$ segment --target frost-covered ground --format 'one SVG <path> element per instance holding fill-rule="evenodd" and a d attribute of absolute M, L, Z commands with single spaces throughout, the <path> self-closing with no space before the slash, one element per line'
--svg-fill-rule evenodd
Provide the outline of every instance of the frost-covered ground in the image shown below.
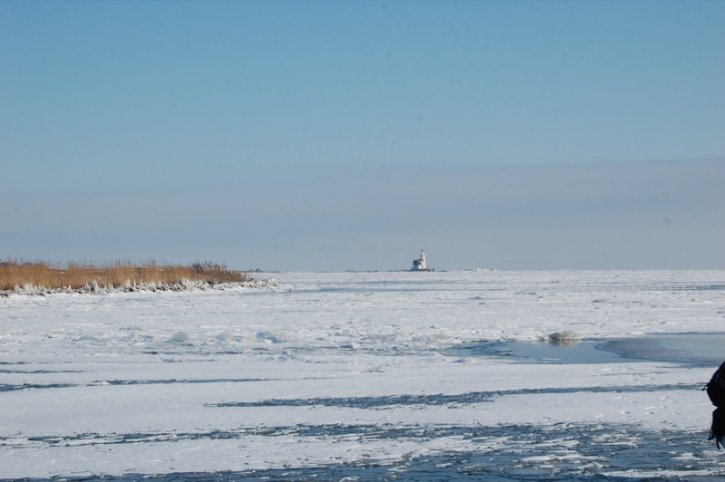
<path fill-rule="evenodd" d="M 712 407 L 701 388 L 716 367 L 699 364 L 662 362 L 650 354 L 645 362 L 621 358 L 593 363 L 550 363 L 477 353 L 470 356 L 452 348 L 493 340 L 537 341 L 553 332 L 570 331 L 585 339 L 636 337 L 654 333 L 725 332 L 725 271 L 625 271 L 481 272 L 279 274 L 277 288 L 152 293 L 64 294 L 0 298 L 0 479 L 102 476 L 135 479 L 147 474 L 157 479 L 191 478 L 292 480 L 327 479 L 542 479 L 671 477 L 689 480 L 725 474 L 725 453 L 706 440 Z"/>

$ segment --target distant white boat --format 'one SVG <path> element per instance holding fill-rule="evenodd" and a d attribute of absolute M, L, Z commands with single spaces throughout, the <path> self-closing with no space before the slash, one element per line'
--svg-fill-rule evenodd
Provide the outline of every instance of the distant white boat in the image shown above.
<path fill-rule="evenodd" d="M 428 269 L 427 264 L 425 250 L 421 249 L 420 254 L 417 258 L 413 260 L 412 264 L 411 271 L 434 271 L 434 269 Z"/>

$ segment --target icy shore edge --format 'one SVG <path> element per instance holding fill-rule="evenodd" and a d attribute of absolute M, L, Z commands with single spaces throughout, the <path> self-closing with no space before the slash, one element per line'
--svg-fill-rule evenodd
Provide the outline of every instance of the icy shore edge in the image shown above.
<path fill-rule="evenodd" d="M 241 282 L 225 282 L 217 283 L 200 280 L 183 279 L 173 283 L 159 283 L 153 282 L 134 284 L 129 281 L 121 285 L 100 285 L 95 282 L 80 288 L 73 288 L 69 286 L 60 288 L 50 288 L 28 284 L 21 286 L 16 286 L 11 290 L 0 290 L 0 297 L 9 297 L 13 295 L 38 296 L 57 294 L 100 294 L 146 292 L 162 292 L 171 291 L 176 292 L 196 290 L 227 290 L 243 288 L 256 289 L 269 289 L 278 287 L 278 283 L 275 279 L 259 280 L 253 280 Z"/>

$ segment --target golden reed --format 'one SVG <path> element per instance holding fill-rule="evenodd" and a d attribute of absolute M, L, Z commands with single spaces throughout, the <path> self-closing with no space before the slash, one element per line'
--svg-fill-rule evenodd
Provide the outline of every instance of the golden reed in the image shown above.
<path fill-rule="evenodd" d="M 117 261 L 99 266 L 88 263 L 71 262 L 64 266 L 56 266 L 42 262 L 25 262 L 13 260 L 0 261 L 0 290 L 10 290 L 28 285 L 50 289 L 79 289 L 94 285 L 108 288 L 149 284 L 170 285 L 188 280 L 193 281 L 202 281 L 212 284 L 231 282 L 244 282 L 251 281 L 251 276 L 241 271 L 227 269 L 226 265 L 209 262 L 202 262 L 189 265 L 160 265 L 153 261 L 140 264 Z"/>

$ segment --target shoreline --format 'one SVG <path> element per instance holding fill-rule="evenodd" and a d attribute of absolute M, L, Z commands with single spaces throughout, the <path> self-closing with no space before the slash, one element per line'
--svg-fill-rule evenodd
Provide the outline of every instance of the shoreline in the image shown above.
<path fill-rule="evenodd" d="M 242 288 L 257 289 L 275 288 L 279 285 L 275 279 L 263 280 L 251 279 L 247 281 L 231 282 L 213 282 L 183 279 L 172 283 L 166 283 L 146 282 L 134 285 L 108 286 L 102 286 L 97 283 L 93 283 L 79 288 L 73 288 L 69 286 L 58 288 L 51 288 L 29 284 L 17 286 L 12 289 L 0 290 L 0 297 L 7 298 L 14 296 L 45 296 L 59 294 L 94 295 L 147 292 L 174 292 L 215 290 L 222 291 Z"/>

